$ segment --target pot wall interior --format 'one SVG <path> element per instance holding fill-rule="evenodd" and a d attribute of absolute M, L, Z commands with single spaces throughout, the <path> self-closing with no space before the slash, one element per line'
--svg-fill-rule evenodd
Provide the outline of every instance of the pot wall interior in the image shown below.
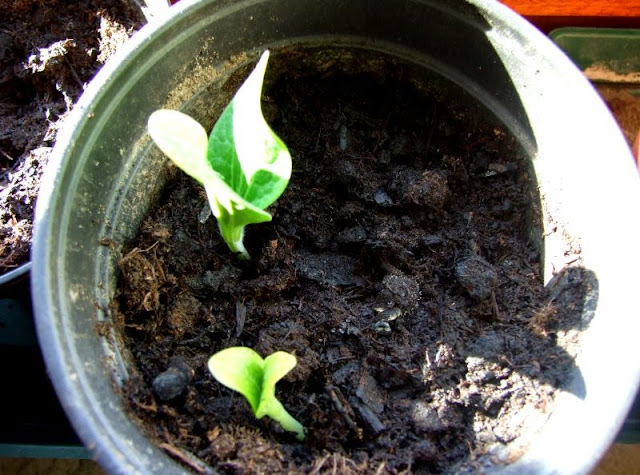
<path fill-rule="evenodd" d="M 241 2 L 221 0 L 184 3 L 169 21 L 148 26 L 139 34 L 119 66 L 107 65 L 90 87 L 74 115 L 74 135 L 60 141 L 56 151 L 60 166 L 47 175 L 36 246 L 39 262 L 34 290 L 48 294 L 49 301 L 37 305 L 39 332 L 56 386 L 77 430 L 109 472 L 132 473 L 144 466 L 146 473 L 175 473 L 183 470 L 152 446 L 119 410 L 121 404 L 111 385 L 112 377 L 121 383 L 127 379 L 127 355 L 121 352 L 120 337 L 112 331 L 103 339 L 95 332 L 96 320 L 110 320 L 109 301 L 114 295 L 118 251 L 134 236 L 146 212 L 161 192 L 169 169 L 166 159 L 151 144 L 145 128 L 149 114 L 160 107 L 182 109 L 210 128 L 242 78 L 265 47 L 277 51 L 291 43 L 316 52 L 327 48 L 353 55 L 355 51 L 380 51 L 417 65 L 447 95 L 462 88 L 496 115 L 508 127 L 531 158 L 538 179 L 547 228 L 533 231 L 545 246 L 545 280 L 565 267 L 567 250 L 571 250 L 601 285 L 584 308 L 585 321 L 608 336 L 612 325 L 629 328 L 627 284 L 605 285 L 619 272 L 601 252 L 608 247 L 601 226 L 621 229 L 617 210 L 622 201 L 638 198 L 637 180 L 623 162 L 628 154 L 621 136 L 599 99 L 564 56 L 535 30 L 495 2 L 351 1 L 326 0 L 322 2 L 287 0 Z M 588 470 L 615 435 L 625 411 L 595 409 L 612 395 L 601 383 L 605 369 L 602 339 L 589 328 L 573 384 L 578 386 L 559 402 L 558 409 L 569 408 L 570 417 L 554 416 L 543 432 L 555 442 L 532 449 L 513 469 L 518 471 L 566 468 L 566 473 Z M 623 363 L 612 404 L 622 408 L 629 404 L 637 383 L 638 371 Z M 597 201 L 585 184 L 592 186 L 595 175 L 607 194 Z M 549 453 L 551 446 L 572 437 L 580 445 Z M 635 224 L 621 230 L 622 245 L 639 234 Z M 609 341 L 607 348 L 620 358 L 629 358 L 630 351 Z M 614 157 L 605 171 L 597 163 L 603 155 Z M 583 428 L 593 413 L 591 431 Z M 129 453 L 127 461 L 112 454 Z M 604 436 L 594 443 L 593 431 Z M 97 422 L 100 431 L 85 421 Z"/>

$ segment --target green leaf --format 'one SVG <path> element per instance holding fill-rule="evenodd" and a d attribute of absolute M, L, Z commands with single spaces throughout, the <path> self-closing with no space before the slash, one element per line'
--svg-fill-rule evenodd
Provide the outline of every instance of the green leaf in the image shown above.
<path fill-rule="evenodd" d="M 285 144 L 269 127 L 262 114 L 260 102 L 264 76 L 270 52 L 265 51 L 256 67 L 239 89 L 216 123 L 208 140 L 205 131 L 194 119 L 178 111 L 158 110 L 150 116 L 148 124 L 149 133 L 160 148 L 177 166 L 204 185 L 212 211 L 218 222 L 222 237 L 233 252 L 239 252 L 245 259 L 250 257 L 243 244 L 245 226 L 270 221 L 272 216 L 264 210 L 280 196 L 288 184 L 291 173 L 291 156 Z"/>
<path fill-rule="evenodd" d="M 263 360 L 254 350 L 244 347 L 230 347 L 215 354 L 209 359 L 208 366 L 211 373 L 220 383 L 242 394 L 248 401 L 257 419 L 268 416 L 280 423 L 285 430 L 295 432 L 298 439 L 303 440 L 305 436 L 304 427 L 287 412 L 275 395 L 275 384 L 296 366 L 297 361 L 294 355 L 281 351 L 274 353 Z"/>
<path fill-rule="evenodd" d="M 260 403 L 262 390 L 264 360 L 254 350 L 244 347 L 230 347 L 215 354 L 208 360 L 208 367 L 215 379 L 225 386 L 242 394 L 248 401 L 254 413 L 256 412 Z"/>
<path fill-rule="evenodd" d="M 296 357 L 284 351 L 278 351 L 268 356 L 264 361 L 264 370 L 262 388 L 262 397 L 263 399 L 271 397 L 275 394 L 275 384 L 295 367 L 297 363 Z"/>
<path fill-rule="evenodd" d="M 257 410 L 255 414 L 257 418 L 268 416 L 280 423 L 285 430 L 295 432 L 299 440 L 304 440 L 304 427 L 294 418 L 290 415 L 275 396 L 275 384 L 297 365 L 297 361 L 294 355 L 280 351 L 270 355 L 265 359 L 263 379 L 261 399 Z"/>
<path fill-rule="evenodd" d="M 213 172 L 206 158 L 208 142 L 207 134 L 204 128 L 195 120 L 189 116 L 178 111 L 161 109 L 152 113 L 148 120 L 148 131 L 156 144 L 176 165 L 193 178 L 202 183 L 211 179 Z"/>
<path fill-rule="evenodd" d="M 208 159 L 211 166 L 239 196 L 257 208 L 264 209 L 273 203 L 284 191 L 290 179 L 292 164 L 290 154 L 285 144 L 271 129 L 264 119 L 261 108 L 261 97 L 263 81 L 270 52 L 265 51 L 256 67 L 236 93 L 232 101 L 225 109 L 212 130 L 208 145 Z"/>

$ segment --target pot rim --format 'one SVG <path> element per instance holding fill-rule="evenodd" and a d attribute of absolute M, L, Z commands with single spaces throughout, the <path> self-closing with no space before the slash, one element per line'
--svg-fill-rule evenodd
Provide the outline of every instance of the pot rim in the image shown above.
<path fill-rule="evenodd" d="M 29 261 L 13 269 L 0 275 L 0 290 L 6 287 L 10 287 L 15 283 L 20 281 L 24 278 L 28 277 L 32 267 L 32 263 L 33 262 Z"/>

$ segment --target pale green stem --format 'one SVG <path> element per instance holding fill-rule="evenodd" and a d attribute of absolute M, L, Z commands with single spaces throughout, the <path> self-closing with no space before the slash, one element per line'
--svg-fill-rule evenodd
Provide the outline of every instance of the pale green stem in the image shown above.
<path fill-rule="evenodd" d="M 261 408 L 255 416 L 259 418 L 266 415 L 276 421 L 287 431 L 296 433 L 296 438 L 301 441 L 305 439 L 305 434 L 304 427 L 292 416 L 288 412 L 280 402 L 279 400 L 274 397 L 269 401 L 266 408 Z"/>
<path fill-rule="evenodd" d="M 204 182 L 204 187 L 209 201 L 212 212 L 217 219 L 220 232 L 223 239 L 231 251 L 239 254 L 242 259 L 250 260 L 250 256 L 243 244 L 245 225 L 236 223 L 236 214 L 231 213 L 223 206 L 218 203 L 214 190 L 216 185 L 216 181 Z M 229 201 L 228 206 L 232 207 L 234 205 Z"/>
<path fill-rule="evenodd" d="M 233 217 L 228 215 L 223 219 L 219 219 L 218 222 L 221 234 L 224 240 L 232 252 L 240 253 L 239 257 L 246 260 L 250 260 L 250 256 L 243 243 L 245 226 L 243 225 L 237 225 L 233 224 Z"/>

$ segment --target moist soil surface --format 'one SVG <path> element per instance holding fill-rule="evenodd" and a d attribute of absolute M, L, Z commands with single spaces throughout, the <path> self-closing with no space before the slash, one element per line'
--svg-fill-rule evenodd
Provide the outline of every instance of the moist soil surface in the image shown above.
<path fill-rule="evenodd" d="M 587 291 L 586 271 L 577 266 L 560 273 L 546 289 L 541 280 L 541 210 L 529 164 L 511 135 L 481 108 L 455 102 L 430 87 L 419 87 L 408 69 L 397 63 L 381 65 L 379 72 L 359 73 L 347 69 L 297 70 L 269 80 L 262 107 L 269 122 L 289 147 L 294 160 L 290 186 L 270 210 L 273 222 L 248 227 L 245 244 L 253 259 L 241 262 L 225 248 L 201 187 L 175 169 L 162 197 L 143 223 L 139 235 L 119 258 L 121 274 L 112 309 L 135 364 L 123 393 L 133 418 L 167 453 L 196 472 L 244 473 L 476 473 L 486 466 L 516 461 L 550 413 L 555 395 L 574 366 L 571 344 L 578 338 L 582 304 Z M 306 427 L 307 438 L 301 443 L 270 419 L 255 420 L 247 400 L 216 382 L 205 367 L 209 356 L 230 346 L 247 346 L 266 356 L 280 349 L 297 355 L 298 364 L 277 386 L 277 398 Z"/>
<path fill-rule="evenodd" d="M 28 261 L 30 257 L 34 207 L 42 173 L 47 162 L 57 135 L 69 112 L 89 81 L 102 66 L 106 59 L 144 23 L 143 17 L 128 6 L 133 3 L 116 0 L 94 0 L 79 2 L 70 2 L 59 0 L 22 0 L 0 2 L 0 275 Z"/>

